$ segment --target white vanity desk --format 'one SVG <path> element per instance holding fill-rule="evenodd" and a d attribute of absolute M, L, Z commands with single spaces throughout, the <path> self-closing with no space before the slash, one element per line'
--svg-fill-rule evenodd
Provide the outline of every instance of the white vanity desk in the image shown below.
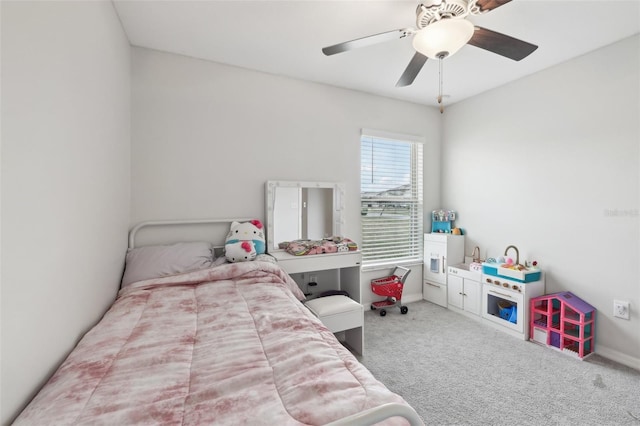
<path fill-rule="evenodd" d="M 362 256 L 360 251 L 355 251 L 294 256 L 278 247 L 278 242 L 304 239 L 317 240 L 330 236 L 341 235 L 343 220 L 343 211 L 344 187 L 341 183 L 325 182 L 307 182 L 267 181 L 265 188 L 265 204 L 267 252 L 276 258 L 281 268 L 294 278 L 304 292 L 312 293 L 308 286 L 312 276 L 316 278 L 321 277 L 316 294 L 328 290 L 343 290 L 349 294 L 349 298 L 342 296 L 331 296 L 307 300 L 305 304 L 323 323 L 333 333 L 344 333 L 344 343 L 359 354 L 363 354 L 364 340 L 364 309 L 361 304 L 360 271 Z"/>
<path fill-rule="evenodd" d="M 361 302 L 360 275 L 360 268 L 362 257 L 360 251 L 311 255 L 295 256 L 283 251 L 269 253 L 278 260 L 278 264 L 289 274 L 307 273 L 311 273 L 319 271 L 336 270 L 338 277 L 338 282 L 336 282 L 335 290 L 344 290 L 348 292 L 351 298 L 358 302 Z"/>
<path fill-rule="evenodd" d="M 344 342 L 357 353 L 362 355 L 364 347 L 364 331 L 363 324 L 364 309 L 360 303 L 361 299 L 360 286 L 360 277 L 361 253 L 357 251 L 341 253 L 295 256 L 283 251 L 270 253 L 278 260 L 279 265 L 289 274 L 307 274 L 307 277 L 315 272 L 330 271 L 334 274 L 335 283 L 331 286 L 333 290 L 345 290 L 354 302 L 338 307 L 322 304 L 324 298 L 315 299 L 309 302 L 309 307 L 333 333 L 344 332 Z M 314 312 L 319 307 L 327 312 Z M 330 296 L 337 299 L 342 296 Z M 303 284 L 298 281 L 299 287 Z"/>

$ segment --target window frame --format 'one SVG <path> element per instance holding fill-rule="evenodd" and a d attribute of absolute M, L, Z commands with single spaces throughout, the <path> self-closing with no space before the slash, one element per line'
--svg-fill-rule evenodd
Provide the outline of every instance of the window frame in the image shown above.
<path fill-rule="evenodd" d="M 363 270 L 380 268 L 396 265 L 413 265 L 422 263 L 423 257 L 424 209 L 424 187 L 423 183 L 424 167 L 424 138 L 413 135 L 402 134 L 370 129 L 362 129 L 360 140 L 360 206 L 362 211 L 361 222 L 363 260 L 362 264 Z M 374 197 L 370 198 L 364 197 L 362 192 L 363 188 L 362 182 L 363 178 L 363 144 L 366 137 L 374 141 L 410 144 L 411 150 L 410 164 L 411 176 L 409 180 L 411 197 L 402 196 Z M 375 253 L 370 256 L 367 252 L 367 233 L 364 210 L 371 207 L 364 207 L 364 203 L 371 203 L 378 201 L 379 206 L 387 205 L 410 204 L 409 221 L 410 229 L 406 231 L 409 238 L 406 246 L 404 246 L 406 255 L 398 257 L 385 257 Z M 382 239 L 378 244 L 384 244 L 386 240 Z"/>

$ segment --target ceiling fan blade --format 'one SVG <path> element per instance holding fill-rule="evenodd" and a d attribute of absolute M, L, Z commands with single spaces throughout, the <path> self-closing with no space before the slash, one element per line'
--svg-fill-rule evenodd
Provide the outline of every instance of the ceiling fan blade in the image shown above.
<path fill-rule="evenodd" d="M 422 68 L 426 62 L 428 58 L 420 53 L 416 52 L 405 70 L 400 78 L 396 84 L 396 87 L 403 87 L 411 85 Z"/>
<path fill-rule="evenodd" d="M 328 56 L 354 49 L 367 46 L 384 42 L 403 38 L 413 33 L 413 29 L 398 29 L 361 38 L 322 48 L 323 53 Z"/>
<path fill-rule="evenodd" d="M 474 33 L 468 43 L 469 44 L 486 50 L 511 59 L 517 61 L 526 57 L 536 50 L 538 46 L 520 40 L 491 30 L 476 26 Z"/>
<path fill-rule="evenodd" d="M 476 0 L 476 4 L 480 9 L 481 12 L 484 12 L 492 10 L 505 4 L 511 1 L 512 0 Z"/>

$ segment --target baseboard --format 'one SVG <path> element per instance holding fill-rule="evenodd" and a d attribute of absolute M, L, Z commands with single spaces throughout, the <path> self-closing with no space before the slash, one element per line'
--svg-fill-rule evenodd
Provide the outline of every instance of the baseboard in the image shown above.
<path fill-rule="evenodd" d="M 635 369 L 640 371 L 640 359 L 625 354 L 613 349 L 605 347 L 601 345 L 596 345 L 595 353 L 603 357 L 624 365 Z"/>

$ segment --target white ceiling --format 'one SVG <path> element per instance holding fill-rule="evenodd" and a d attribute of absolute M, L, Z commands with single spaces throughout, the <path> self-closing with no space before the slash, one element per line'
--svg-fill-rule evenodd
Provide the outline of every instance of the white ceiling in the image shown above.
<path fill-rule="evenodd" d="M 438 62 L 429 60 L 411 86 L 396 89 L 395 85 L 414 53 L 410 38 L 400 39 L 326 57 L 321 51 L 322 47 L 390 30 L 416 26 L 415 11 L 418 1 L 395 0 L 379 1 L 281 1 L 149 0 L 143 1 L 115 0 L 115 7 L 131 44 L 294 78 L 337 86 L 428 105 L 435 105 L 438 92 Z M 640 0 L 570 0 L 566 1 L 514 0 L 483 15 L 469 18 L 475 24 L 540 46 L 533 54 L 519 62 L 468 45 L 443 62 L 445 104 L 451 104 L 599 48 L 640 32 Z"/>

